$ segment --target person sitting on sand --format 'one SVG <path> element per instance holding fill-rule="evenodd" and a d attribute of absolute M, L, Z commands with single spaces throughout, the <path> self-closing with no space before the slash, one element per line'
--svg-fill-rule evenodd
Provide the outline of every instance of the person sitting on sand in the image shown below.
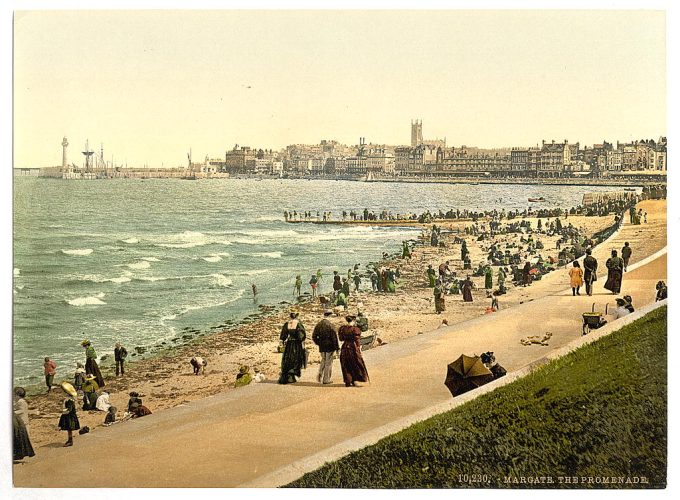
<path fill-rule="evenodd" d="M 96 410 L 97 392 L 99 389 L 95 376 L 91 374 L 86 374 L 85 381 L 82 386 L 83 394 L 83 410 Z"/>
<path fill-rule="evenodd" d="M 97 410 L 104 411 L 108 411 L 111 406 L 109 398 L 110 397 L 108 393 L 104 391 L 102 391 L 102 392 L 97 399 L 96 402 L 95 406 Z"/>
<path fill-rule="evenodd" d="M 348 305 L 347 298 L 347 296 L 341 291 L 340 291 L 337 296 L 336 302 L 336 306 L 340 306 L 344 309 L 346 310 Z"/>
<path fill-rule="evenodd" d="M 139 393 L 135 391 L 133 391 L 129 393 L 130 397 L 128 403 L 128 412 L 132 412 L 132 405 L 136 403 L 140 405 L 142 404 L 142 400 L 140 397 Z"/>
<path fill-rule="evenodd" d="M 266 380 L 266 378 L 264 374 L 260 372 L 260 370 L 256 367 L 254 370 L 253 382 L 258 383 L 260 383 Z"/>
<path fill-rule="evenodd" d="M 132 418 L 139 418 L 148 415 L 149 415 L 153 413 L 145 406 L 136 402 L 132 404 L 131 413 Z"/>
<path fill-rule="evenodd" d="M 194 356 L 190 361 L 191 366 L 193 367 L 193 371 L 195 375 L 199 375 L 199 373 L 205 374 L 205 368 L 207 365 L 207 361 L 203 359 L 203 358 L 199 356 Z"/>
<path fill-rule="evenodd" d="M 236 376 L 235 387 L 239 387 L 244 386 L 250 384 L 252 380 L 252 376 L 249 372 L 249 368 L 247 365 L 243 365 L 239 368 L 239 372 Z"/>
<path fill-rule="evenodd" d="M 104 422 L 104 426 L 108 426 L 116 422 L 117 407 L 113 406 L 109 406 Z"/>

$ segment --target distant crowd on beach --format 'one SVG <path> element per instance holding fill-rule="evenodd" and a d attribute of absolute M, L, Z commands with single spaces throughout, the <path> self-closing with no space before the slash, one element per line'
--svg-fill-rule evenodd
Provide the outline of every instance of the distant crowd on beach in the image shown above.
<path fill-rule="evenodd" d="M 499 209 L 477 211 L 465 209 L 451 209 L 432 212 L 428 210 L 420 214 L 412 213 L 401 213 L 384 210 L 378 212 L 370 211 L 365 208 L 361 211 L 357 210 L 343 210 L 338 213 L 331 211 L 283 211 L 285 222 L 331 222 L 335 221 L 354 222 L 379 221 L 377 222 L 405 221 L 423 223 L 448 220 L 470 220 L 475 221 L 484 219 L 501 220 L 510 220 L 516 218 L 551 218 L 570 215 L 597 216 L 605 216 L 611 213 L 620 212 L 634 202 L 651 197 L 650 188 L 644 188 L 643 195 L 636 195 L 632 193 L 627 197 L 616 199 L 611 199 L 586 205 L 579 205 L 570 209 L 530 207 L 523 210 L 511 210 Z M 664 193 L 654 192 L 655 198 Z M 502 203 L 502 198 L 497 202 Z"/>

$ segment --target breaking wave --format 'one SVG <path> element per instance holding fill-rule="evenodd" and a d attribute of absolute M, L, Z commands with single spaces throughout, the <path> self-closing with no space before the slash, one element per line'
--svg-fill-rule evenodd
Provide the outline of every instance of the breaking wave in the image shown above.
<path fill-rule="evenodd" d="M 135 263 L 127 264 L 128 268 L 139 270 L 144 269 L 148 269 L 151 265 L 148 261 L 144 260 Z"/>
<path fill-rule="evenodd" d="M 267 252 L 255 253 L 249 254 L 255 257 L 272 258 L 280 258 L 284 255 L 282 254 L 284 253 L 277 251 L 273 252 Z"/>
<path fill-rule="evenodd" d="M 64 254 L 68 255 L 81 256 L 85 256 L 90 255 L 93 251 L 93 249 L 75 249 L 67 250 L 63 249 L 60 251 Z"/>
<path fill-rule="evenodd" d="M 106 303 L 101 300 L 105 295 L 104 293 L 100 293 L 94 296 L 81 297 L 66 301 L 70 305 L 80 307 L 80 306 L 93 305 L 105 305 Z"/>

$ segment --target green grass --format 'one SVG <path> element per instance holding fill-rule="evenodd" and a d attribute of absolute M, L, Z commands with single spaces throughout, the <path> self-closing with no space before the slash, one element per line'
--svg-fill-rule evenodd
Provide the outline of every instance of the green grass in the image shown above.
<path fill-rule="evenodd" d="M 455 409 L 428 419 L 305 475 L 286 487 L 383 488 L 662 488 L 666 486 L 667 440 L 667 330 L 666 311 L 665 306 L 612 334 L 543 367 L 526 377 L 482 396 Z M 582 478 L 646 477 L 646 484 L 582 483 Z M 514 483 L 522 478 L 552 477 L 553 483 Z M 563 477 L 578 477 L 578 484 L 559 482 Z"/>

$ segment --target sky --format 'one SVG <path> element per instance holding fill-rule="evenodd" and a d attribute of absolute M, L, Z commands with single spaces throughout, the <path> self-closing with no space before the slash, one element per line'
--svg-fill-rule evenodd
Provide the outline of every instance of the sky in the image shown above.
<path fill-rule="evenodd" d="M 448 146 L 531 146 L 546 140 L 592 143 L 666 136 L 665 12 L 661 11 L 572 10 L 568 11 L 168 11 L 16 11 L 14 17 L 14 167 L 61 165 L 62 137 L 69 138 L 69 161 L 80 165 L 86 140 L 98 152 L 103 143 L 105 160 L 130 166 L 169 167 L 184 165 L 190 148 L 195 162 L 206 156 L 221 157 L 235 145 L 279 149 L 293 143 L 314 144 L 325 138 L 356 145 L 360 136 L 373 143 L 410 144 L 410 120 L 422 118 L 424 138 L 446 138 Z"/>

